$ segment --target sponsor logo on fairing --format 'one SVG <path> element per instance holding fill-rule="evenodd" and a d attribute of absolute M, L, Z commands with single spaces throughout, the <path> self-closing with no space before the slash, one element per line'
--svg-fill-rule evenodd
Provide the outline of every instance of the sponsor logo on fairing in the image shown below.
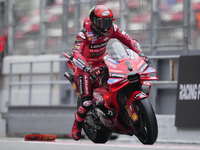
<path fill-rule="evenodd" d="M 144 63 L 139 70 L 139 72 L 143 73 L 142 72 L 148 67 L 148 64 Z"/>
<path fill-rule="evenodd" d="M 106 61 L 106 64 L 114 68 L 118 67 L 114 64 L 108 61 L 107 63 Z"/>
<path fill-rule="evenodd" d="M 110 77 L 121 78 L 125 78 L 125 74 L 115 73 L 110 73 Z"/>
<path fill-rule="evenodd" d="M 141 67 L 144 62 L 142 60 L 137 67 L 137 68 Z"/>
<path fill-rule="evenodd" d="M 104 59 L 109 61 L 117 65 L 118 64 L 120 64 L 118 62 L 114 60 L 109 57 L 105 56 Z"/>
<path fill-rule="evenodd" d="M 118 62 L 108 57 L 107 56 L 107 60 L 117 65 L 118 64 L 120 64 Z"/>

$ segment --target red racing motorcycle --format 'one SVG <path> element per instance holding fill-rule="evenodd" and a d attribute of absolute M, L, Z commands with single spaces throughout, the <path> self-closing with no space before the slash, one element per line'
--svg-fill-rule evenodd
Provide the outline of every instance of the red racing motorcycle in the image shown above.
<path fill-rule="evenodd" d="M 106 143 L 110 138 L 112 133 L 124 134 L 132 136 L 135 135 L 139 139 L 141 143 L 146 144 L 154 144 L 157 138 L 158 132 L 157 120 L 153 109 L 148 99 L 150 92 L 151 84 L 144 81 L 157 80 L 158 76 L 156 70 L 148 65 L 145 61 L 140 58 L 140 56 L 133 51 L 125 48 L 118 42 L 112 43 L 113 52 L 111 56 L 107 55 L 104 57 L 104 61 L 105 65 L 98 69 L 102 72 L 97 76 L 90 78 L 94 81 L 93 100 L 93 107 L 88 113 L 83 125 L 83 129 L 88 138 L 95 143 Z M 65 73 L 65 77 L 71 82 L 76 92 L 79 93 L 74 78 L 73 74 Z M 68 64 L 69 68 L 74 71 L 76 70 L 76 66 L 73 59 L 70 59 L 71 57 L 65 53 L 62 54 L 69 59 Z M 78 98 L 77 105 L 80 106 L 79 102 L 80 98 Z M 144 86 L 148 87 L 148 90 L 144 90 Z"/>

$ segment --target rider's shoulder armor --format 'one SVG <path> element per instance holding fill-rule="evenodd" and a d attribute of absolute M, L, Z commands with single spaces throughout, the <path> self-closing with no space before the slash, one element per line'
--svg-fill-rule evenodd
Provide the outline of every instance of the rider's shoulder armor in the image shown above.
<path fill-rule="evenodd" d="M 113 24 L 113 28 L 114 32 L 117 32 L 118 28 L 119 27 L 115 24 Z"/>
<path fill-rule="evenodd" d="M 83 28 L 78 34 L 77 36 L 80 37 L 85 40 L 86 38 L 85 34 L 87 31 L 87 29 Z"/>

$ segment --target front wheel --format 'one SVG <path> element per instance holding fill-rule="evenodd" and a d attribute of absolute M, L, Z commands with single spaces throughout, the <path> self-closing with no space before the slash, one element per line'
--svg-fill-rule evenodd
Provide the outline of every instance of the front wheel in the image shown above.
<path fill-rule="evenodd" d="M 138 139 L 139 139 L 141 143 L 146 144 L 154 144 L 157 139 L 158 131 L 157 119 L 156 118 L 155 113 L 148 99 L 146 98 L 134 102 L 133 107 L 134 107 L 137 114 L 139 118 L 135 125 L 136 131 L 136 135 Z"/>

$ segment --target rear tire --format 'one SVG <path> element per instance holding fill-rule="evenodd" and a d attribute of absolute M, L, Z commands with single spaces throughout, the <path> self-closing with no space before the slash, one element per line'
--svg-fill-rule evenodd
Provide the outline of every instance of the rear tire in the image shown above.
<path fill-rule="evenodd" d="M 101 130 L 97 130 L 93 128 L 89 125 L 88 126 L 87 122 L 84 122 L 83 127 L 83 129 L 88 138 L 95 143 L 106 143 L 110 138 L 112 134 L 113 133 L 109 131 L 105 128 L 103 126 Z M 87 117 L 91 117 L 93 116 L 89 116 Z"/>
<path fill-rule="evenodd" d="M 135 126 L 138 133 L 136 135 L 138 139 L 139 139 L 141 143 L 146 144 L 154 144 L 157 139 L 158 133 L 158 128 L 157 121 L 154 110 L 153 109 L 148 99 L 146 98 L 144 99 L 140 99 L 142 100 L 135 101 L 133 105 L 137 114 L 139 118 L 140 119 L 136 122 Z"/>

